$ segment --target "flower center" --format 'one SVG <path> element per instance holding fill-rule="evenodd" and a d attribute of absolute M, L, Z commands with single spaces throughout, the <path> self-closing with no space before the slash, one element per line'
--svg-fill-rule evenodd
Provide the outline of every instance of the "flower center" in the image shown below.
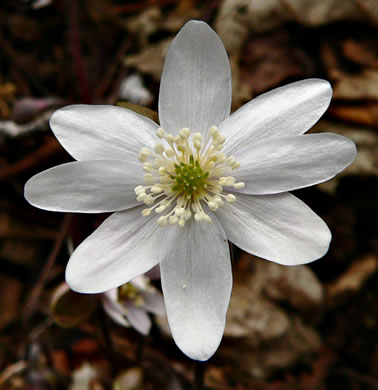
<path fill-rule="evenodd" d="M 224 190 L 227 186 L 239 189 L 245 187 L 243 182 L 236 182 L 233 176 L 224 176 L 226 172 L 239 168 L 240 165 L 233 156 L 228 157 L 221 152 L 226 138 L 220 135 L 216 127 L 212 126 L 209 130 L 205 141 L 200 133 L 194 133 L 192 137 L 189 128 L 183 128 L 177 137 L 167 133 L 161 128 L 157 129 L 156 134 L 158 138 L 165 140 L 166 146 L 160 143 L 155 144 L 153 151 L 143 147 L 138 156 L 139 161 L 142 162 L 145 171 L 144 180 L 148 185 L 141 185 L 134 188 L 138 201 L 143 202 L 150 207 L 143 210 L 141 215 L 148 216 L 153 210 L 158 214 L 167 212 L 156 220 L 159 225 L 164 226 L 168 223 L 173 225 L 177 224 L 182 228 L 187 221 L 193 217 L 195 221 L 211 223 L 211 218 L 206 212 L 206 206 L 214 212 L 226 202 L 236 202 L 235 195 Z"/>
<path fill-rule="evenodd" d="M 144 305 L 144 301 L 142 296 L 140 295 L 138 290 L 134 285 L 130 283 L 126 283 L 118 288 L 118 300 L 119 302 L 130 301 L 137 307 L 141 307 Z"/>

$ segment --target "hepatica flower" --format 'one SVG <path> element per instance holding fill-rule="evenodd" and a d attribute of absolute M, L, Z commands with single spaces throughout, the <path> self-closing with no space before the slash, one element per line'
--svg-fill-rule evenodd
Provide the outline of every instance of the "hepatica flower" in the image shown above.
<path fill-rule="evenodd" d="M 165 315 L 165 311 L 163 298 L 160 292 L 150 284 L 150 280 L 146 276 L 142 275 L 125 284 L 118 288 L 112 289 L 106 292 L 102 296 L 102 301 L 104 309 L 111 318 L 117 323 L 122 326 L 129 327 L 131 326 L 141 333 L 145 335 L 149 333 L 152 324 L 147 312 L 150 312 L 161 316 Z"/>
<path fill-rule="evenodd" d="M 160 86 L 159 107 L 160 126 L 146 118 L 122 107 L 74 105 L 58 109 L 51 118 L 51 128 L 64 148 L 78 161 L 57 166 L 34 176 L 26 183 L 25 196 L 31 204 L 46 210 L 84 213 L 115 212 L 72 253 L 66 270 L 66 280 L 72 289 L 84 293 L 99 293 L 122 285 L 160 263 L 162 286 L 168 319 L 174 340 L 181 350 L 193 359 L 206 360 L 215 352 L 222 338 L 232 285 L 232 276 L 228 240 L 247 252 L 284 265 L 304 264 L 320 258 L 328 250 L 331 234 L 325 223 L 307 206 L 288 191 L 310 186 L 332 178 L 352 162 L 356 154 L 354 142 L 333 133 L 302 135 L 315 124 L 328 107 L 332 92 L 329 82 L 317 79 L 310 79 L 290 84 L 259 96 L 230 115 L 231 99 L 231 79 L 229 61 L 221 40 L 207 24 L 192 20 L 183 27 L 171 44 L 165 62 Z"/>

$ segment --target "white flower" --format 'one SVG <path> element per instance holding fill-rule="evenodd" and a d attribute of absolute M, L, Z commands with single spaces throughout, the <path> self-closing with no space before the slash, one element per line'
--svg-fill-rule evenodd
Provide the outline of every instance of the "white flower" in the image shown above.
<path fill-rule="evenodd" d="M 161 81 L 159 101 L 160 127 L 151 120 L 120 107 L 76 105 L 65 107 L 55 112 L 50 123 L 58 140 L 77 161 L 52 168 L 35 176 L 26 184 L 25 196 L 31 204 L 47 210 L 71 212 L 115 212 L 74 251 L 66 270 L 66 280 L 74 291 L 89 293 L 99 293 L 122 285 L 160 263 L 162 285 L 168 319 L 175 342 L 183 352 L 193 359 L 206 360 L 215 352 L 222 338 L 232 285 L 232 276 L 228 240 L 248 252 L 280 264 L 291 265 L 307 263 L 320 258 L 328 250 L 331 234 L 325 223 L 308 207 L 288 191 L 313 185 L 332 178 L 352 162 L 356 154 L 354 142 L 335 134 L 303 134 L 314 125 L 328 107 L 332 92 L 329 82 L 317 79 L 296 82 L 261 95 L 230 115 L 231 97 L 231 79 L 229 62 L 223 45 L 216 33 L 204 22 L 191 21 L 178 33 L 167 54 Z"/>
<path fill-rule="evenodd" d="M 150 312 L 161 316 L 165 315 L 165 310 L 163 298 L 160 292 L 150 284 L 149 280 L 146 276 L 142 275 L 123 285 L 119 288 L 112 289 L 106 292 L 102 296 L 102 301 L 104 309 L 111 318 L 117 323 L 122 326 L 129 327 L 130 325 L 139 332 L 145 335 L 149 333 L 151 326 L 151 321 L 147 313 Z"/>

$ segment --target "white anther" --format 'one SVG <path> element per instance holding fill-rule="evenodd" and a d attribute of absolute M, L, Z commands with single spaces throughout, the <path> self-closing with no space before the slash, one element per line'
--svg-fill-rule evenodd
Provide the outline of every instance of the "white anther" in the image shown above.
<path fill-rule="evenodd" d="M 216 184 L 212 186 L 212 191 L 216 193 L 221 193 L 223 191 L 223 187 L 220 185 L 218 184 Z"/>
<path fill-rule="evenodd" d="M 217 161 L 217 155 L 216 153 L 212 153 L 209 157 L 209 160 L 214 162 Z"/>
<path fill-rule="evenodd" d="M 184 214 L 184 218 L 187 222 L 192 216 L 192 212 L 188 209 L 186 209 Z"/>
<path fill-rule="evenodd" d="M 151 188 L 151 192 L 154 193 L 160 193 L 164 190 L 163 189 L 160 185 L 153 185 Z"/>
<path fill-rule="evenodd" d="M 231 156 L 227 158 L 227 164 L 231 166 L 235 161 L 236 163 L 236 158 L 232 156 Z"/>
<path fill-rule="evenodd" d="M 166 210 L 166 206 L 162 205 L 160 206 L 155 209 L 155 211 L 156 213 L 160 213 Z"/>
<path fill-rule="evenodd" d="M 151 162 L 145 162 L 143 165 L 144 171 L 149 172 L 151 172 L 153 168 L 153 164 L 152 166 Z"/>
<path fill-rule="evenodd" d="M 135 194 L 137 195 L 142 192 L 145 192 L 145 189 L 143 185 L 140 185 L 134 188 L 134 190 Z"/>
<path fill-rule="evenodd" d="M 174 191 L 170 188 L 167 188 L 164 192 L 164 193 L 167 197 L 170 196 L 176 192 Z"/>
<path fill-rule="evenodd" d="M 229 177 L 223 177 L 219 178 L 219 182 L 218 180 L 219 185 L 226 186 L 233 186 L 235 182 L 235 179 L 231 176 L 227 176 Z"/>
<path fill-rule="evenodd" d="M 171 134 L 168 133 L 166 136 L 166 138 L 167 142 L 171 144 L 175 141 L 175 137 Z"/>
<path fill-rule="evenodd" d="M 167 167 L 160 167 L 158 171 L 159 171 L 159 175 L 163 175 L 166 174 L 167 169 L 165 168 Z"/>
<path fill-rule="evenodd" d="M 147 208 L 148 209 L 143 209 L 142 211 L 142 215 L 145 216 L 149 216 L 151 213 L 151 209 Z"/>
<path fill-rule="evenodd" d="M 147 194 L 144 192 L 139 194 L 138 193 L 137 200 L 139 202 L 140 202 L 144 200 L 146 198 Z"/>
<path fill-rule="evenodd" d="M 243 182 L 238 182 L 234 184 L 234 188 L 237 189 L 241 189 L 245 187 L 245 183 Z"/>
<path fill-rule="evenodd" d="M 159 167 L 163 165 L 164 165 L 165 161 L 163 157 L 158 157 L 154 159 L 154 163 L 155 167 Z"/>
<path fill-rule="evenodd" d="M 171 158 L 175 156 L 175 154 L 174 150 L 170 149 L 166 149 L 168 150 L 165 150 L 165 153 L 166 157 Z"/>
<path fill-rule="evenodd" d="M 178 136 L 176 136 L 174 140 L 174 143 L 175 141 L 176 145 L 180 145 L 184 143 L 185 141 L 182 137 Z"/>
<path fill-rule="evenodd" d="M 162 144 L 158 143 L 156 145 L 155 143 L 154 149 L 155 153 L 161 155 L 164 151 L 164 146 Z"/>
<path fill-rule="evenodd" d="M 215 203 L 217 202 L 211 201 L 207 203 L 209 204 L 208 205 L 210 209 L 210 210 L 215 211 L 219 208 L 217 204 Z"/>
<path fill-rule="evenodd" d="M 230 203 L 232 203 L 236 202 L 236 196 L 232 194 L 228 194 L 226 197 L 226 201 Z"/>
<path fill-rule="evenodd" d="M 198 151 L 200 150 L 202 146 L 201 141 L 196 140 L 195 142 L 194 140 L 194 146 L 197 151 Z"/>
<path fill-rule="evenodd" d="M 166 135 L 164 130 L 163 128 L 159 128 L 156 130 L 156 134 L 158 138 L 165 138 Z"/>
<path fill-rule="evenodd" d="M 181 135 L 179 136 L 183 138 L 186 139 L 190 136 L 190 129 L 188 128 L 183 128 L 180 132 L 179 134 Z"/>
<path fill-rule="evenodd" d="M 198 222 L 201 220 L 201 213 L 199 212 L 195 212 L 194 217 L 195 221 Z"/>
<path fill-rule="evenodd" d="M 138 155 L 138 160 L 143 163 L 148 159 L 149 155 L 149 153 L 141 152 Z"/>
<path fill-rule="evenodd" d="M 218 128 L 215 126 L 211 126 L 209 130 L 209 133 L 212 138 L 215 139 L 219 136 Z"/>
<path fill-rule="evenodd" d="M 225 160 L 226 162 L 226 155 L 223 153 L 217 153 L 217 161 L 219 164 L 224 162 Z"/>
<path fill-rule="evenodd" d="M 182 217 L 184 215 L 185 211 L 186 210 L 182 207 L 177 207 L 175 210 L 175 215 L 178 217 Z"/>
<path fill-rule="evenodd" d="M 146 195 L 146 197 L 144 197 L 143 202 L 148 206 L 152 205 L 154 202 L 154 198 L 150 195 Z"/>
<path fill-rule="evenodd" d="M 158 218 L 157 221 L 158 225 L 161 227 L 165 226 L 166 224 L 167 226 L 167 218 L 166 216 L 162 216 Z"/>
<path fill-rule="evenodd" d="M 178 223 L 179 227 L 183 228 L 185 224 L 185 220 L 184 217 L 182 217 L 180 218 Z"/>
<path fill-rule="evenodd" d="M 197 141 L 202 142 L 203 138 L 201 133 L 197 132 L 193 134 L 193 141 Z"/>
<path fill-rule="evenodd" d="M 212 222 L 212 221 L 209 215 L 205 214 L 204 215 L 202 219 L 204 221 L 209 224 L 213 223 Z"/>
<path fill-rule="evenodd" d="M 153 184 L 154 182 L 154 176 L 150 173 L 146 173 L 144 176 L 144 181 L 149 184 Z"/>
<path fill-rule="evenodd" d="M 165 175 L 164 176 L 160 176 L 160 183 L 164 184 L 168 184 L 172 182 L 172 180 L 169 176 Z"/>
<path fill-rule="evenodd" d="M 219 145 L 223 145 L 226 140 L 226 137 L 221 135 L 217 138 L 217 142 Z"/>
<path fill-rule="evenodd" d="M 218 206 L 218 207 L 222 207 L 224 204 L 223 200 L 221 198 L 218 202 L 218 199 L 216 202 Z"/>
<path fill-rule="evenodd" d="M 234 170 L 240 168 L 240 163 L 236 161 L 235 161 L 234 165 L 233 163 L 231 167 L 233 171 Z"/>
<path fill-rule="evenodd" d="M 177 224 L 178 220 L 178 219 L 175 215 L 171 215 L 169 218 L 169 224 L 173 225 L 176 224 Z"/>

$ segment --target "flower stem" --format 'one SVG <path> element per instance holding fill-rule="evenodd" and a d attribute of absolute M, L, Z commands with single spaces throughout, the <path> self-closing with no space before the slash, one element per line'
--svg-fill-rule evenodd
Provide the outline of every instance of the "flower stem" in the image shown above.
<path fill-rule="evenodd" d="M 206 365 L 206 363 L 198 361 L 195 362 L 194 373 L 194 380 L 192 389 L 195 390 L 204 390 L 204 377 Z"/>
<path fill-rule="evenodd" d="M 147 337 L 143 335 L 139 335 L 139 338 L 137 346 L 136 354 L 136 358 L 137 362 L 142 363 L 144 355 L 144 350 L 146 338 Z"/>

